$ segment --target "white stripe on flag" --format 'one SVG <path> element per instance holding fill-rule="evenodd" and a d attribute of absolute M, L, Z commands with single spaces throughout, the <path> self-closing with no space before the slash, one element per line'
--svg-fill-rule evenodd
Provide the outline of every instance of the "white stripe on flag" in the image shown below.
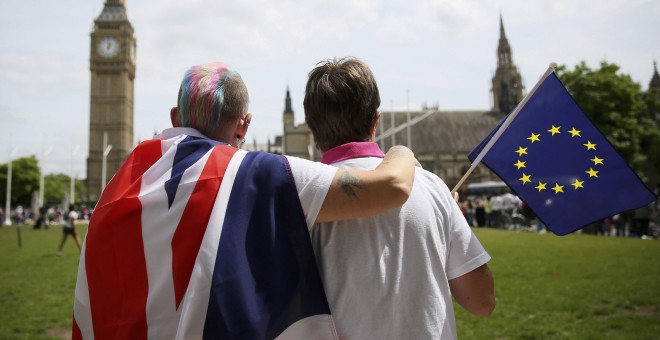
<path fill-rule="evenodd" d="M 94 340 L 94 337 L 88 285 L 85 263 L 86 239 L 86 235 L 82 245 L 82 246 L 77 277 L 77 281 L 75 289 L 74 317 L 84 339 Z"/>
<path fill-rule="evenodd" d="M 179 321 L 176 339 L 201 339 L 202 337 L 208 307 L 213 273 L 224 220 L 229 199 L 238 170 L 246 154 L 245 150 L 238 150 L 229 162 L 217 196 L 214 205 L 193 270 L 189 284 L 180 307 L 183 316 Z"/>
<path fill-rule="evenodd" d="M 147 275 L 149 284 L 146 311 L 149 339 L 160 339 L 176 333 L 176 328 L 180 315 L 176 308 L 175 294 L 172 267 L 172 248 L 168 245 L 172 244 L 172 239 L 191 194 L 209 156 L 210 150 L 194 164 L 185 171 L 178 186 L 172 205 L 168 208 L 168 196 L 165 190 L 165 182 L 171 178 L 172 165 L 178 147 L 173 145 L 143 176 L 139 199 L 142 205 L 142 228 Z"/>

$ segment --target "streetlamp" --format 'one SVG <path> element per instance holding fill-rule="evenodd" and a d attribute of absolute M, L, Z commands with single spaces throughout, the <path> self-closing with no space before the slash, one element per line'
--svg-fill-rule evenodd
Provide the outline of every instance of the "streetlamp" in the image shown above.
<path fill-rule="evenodd" d="M 106 184 L 106 169 L 107 157 L 110 152 L 112 148 L 112 145 L 108 145 L 107 136 L 107 132 L 104 132 L 103 139 L 103 148 L 102 169 L 101 191 L 101 194 L 105 188 Z"/>
<path fill-rule="evenodd" d="M 6 199 L 5 218 L 4 225 L 9 226 L 12 224 L 10 216 L 10 204 L 11 194 L 12 172 L 12 160 L 18 150 L 18 147 L 13 148 L 13 151 L 10 145 L 11 152 L 9 156 L 7 176 Z"/>
<path fill-rule="evenodd" d="M 72 152 L 71 156 L 70 165 L 71 169 L 70 178 L 70 204 L 74 204 L 75 202 L 75 186 L 74 165 L 74 158 L 76 155 L 79 149 L 79 145 L 76 145 Z"/>
<path fill-rule="evenodd" d="M 44 176 L 45 160 L 49 153 L 50 153 L 54 147 L 50 146 L 42 152 L 42 156 L 41 163 L 42 161 L 40 172 L 40 180 L 39 195 L 39 199 L 38 204 L 39 208 L 43 207 L 44 203 Z"/>

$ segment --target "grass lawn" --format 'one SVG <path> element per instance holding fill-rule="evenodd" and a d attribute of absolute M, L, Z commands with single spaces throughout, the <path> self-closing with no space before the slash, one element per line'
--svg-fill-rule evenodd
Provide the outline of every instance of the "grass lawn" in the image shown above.
<path fill-rule="evenodd" d="M 497 306 L 491 317 L 484 319 L 471 316 L 465 312 L 456 304 L 459 339 L 660 339 L 660 241 L 625 238 L 617 238 L 578 234 L 560 237 L 553 235 L 477 228 L 475 232 L 492 257 L 489 265 L 494 274 Z"/>
<path fill-rule="evenodd" d="M 497 306 L 492 316 L 484 319 L 471 316 L 464 312 L 456 304 L 459 339 L 658 339 L 660 332 L 660 241 L 575 235 L 559 237 L 550 234 L 520 233 L 489 229 L 476 229 L 475 232 L 493 258 L 490 265 L 495 277 Z M 55 226 L 47 230 L 34 230 L 28 226 L 21 228 L 22 248 L 18 248 L 16 226 L 0 227 L 0 339 L 25 339 L 58 338 L 71 328 L 73 296 L 79 254 L 71 239 L 67 240 L 62 258 L 55 255 L 61 236 L 61 227 Z M 78 232 L 83 236 L 85 227 L 78 227 Z"/>

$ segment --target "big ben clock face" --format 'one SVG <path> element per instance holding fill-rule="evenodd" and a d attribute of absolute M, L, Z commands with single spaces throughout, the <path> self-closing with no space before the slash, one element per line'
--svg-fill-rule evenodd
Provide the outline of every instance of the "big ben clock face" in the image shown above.
<path fill-rule="evenodd" d="M 105 58 L 111 58 L 115 56 L 119 53 L 120 46 L 118 41 L 114 38 L 110 37 L 107 37 L 100 40 L 97 47 L 97 50 L 100 55 Z"/>

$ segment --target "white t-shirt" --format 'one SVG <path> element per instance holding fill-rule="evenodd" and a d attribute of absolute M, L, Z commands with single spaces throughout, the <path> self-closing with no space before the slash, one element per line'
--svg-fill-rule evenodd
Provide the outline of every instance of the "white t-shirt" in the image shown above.
<path fill-rule="evenodd" d="M 373 217 L 314 225 L 311 231 L 312 241 L 325 289 L 340 339 L 455 339 L 457 335 L 452 299 L 448 281 L 461 276 L 488 262 L 490 257 L 471 230 L 444 182 L 432 173 L 418 168 L 411 194 L 407 202 L 401 207 Z M 375 168 L 383 159 L 374 157 L 350 159 L 333 164 L 340 167 L 369 170 Z"/>
<path fill-rule="evenodd" d="M 78 219 L 78 212 L 73 210 L 68 213 L 67 218 L 65 222 L 65 227 L 70 228 L 72 228 L 72 221 L 76 221 L 74 220 Z"/>

